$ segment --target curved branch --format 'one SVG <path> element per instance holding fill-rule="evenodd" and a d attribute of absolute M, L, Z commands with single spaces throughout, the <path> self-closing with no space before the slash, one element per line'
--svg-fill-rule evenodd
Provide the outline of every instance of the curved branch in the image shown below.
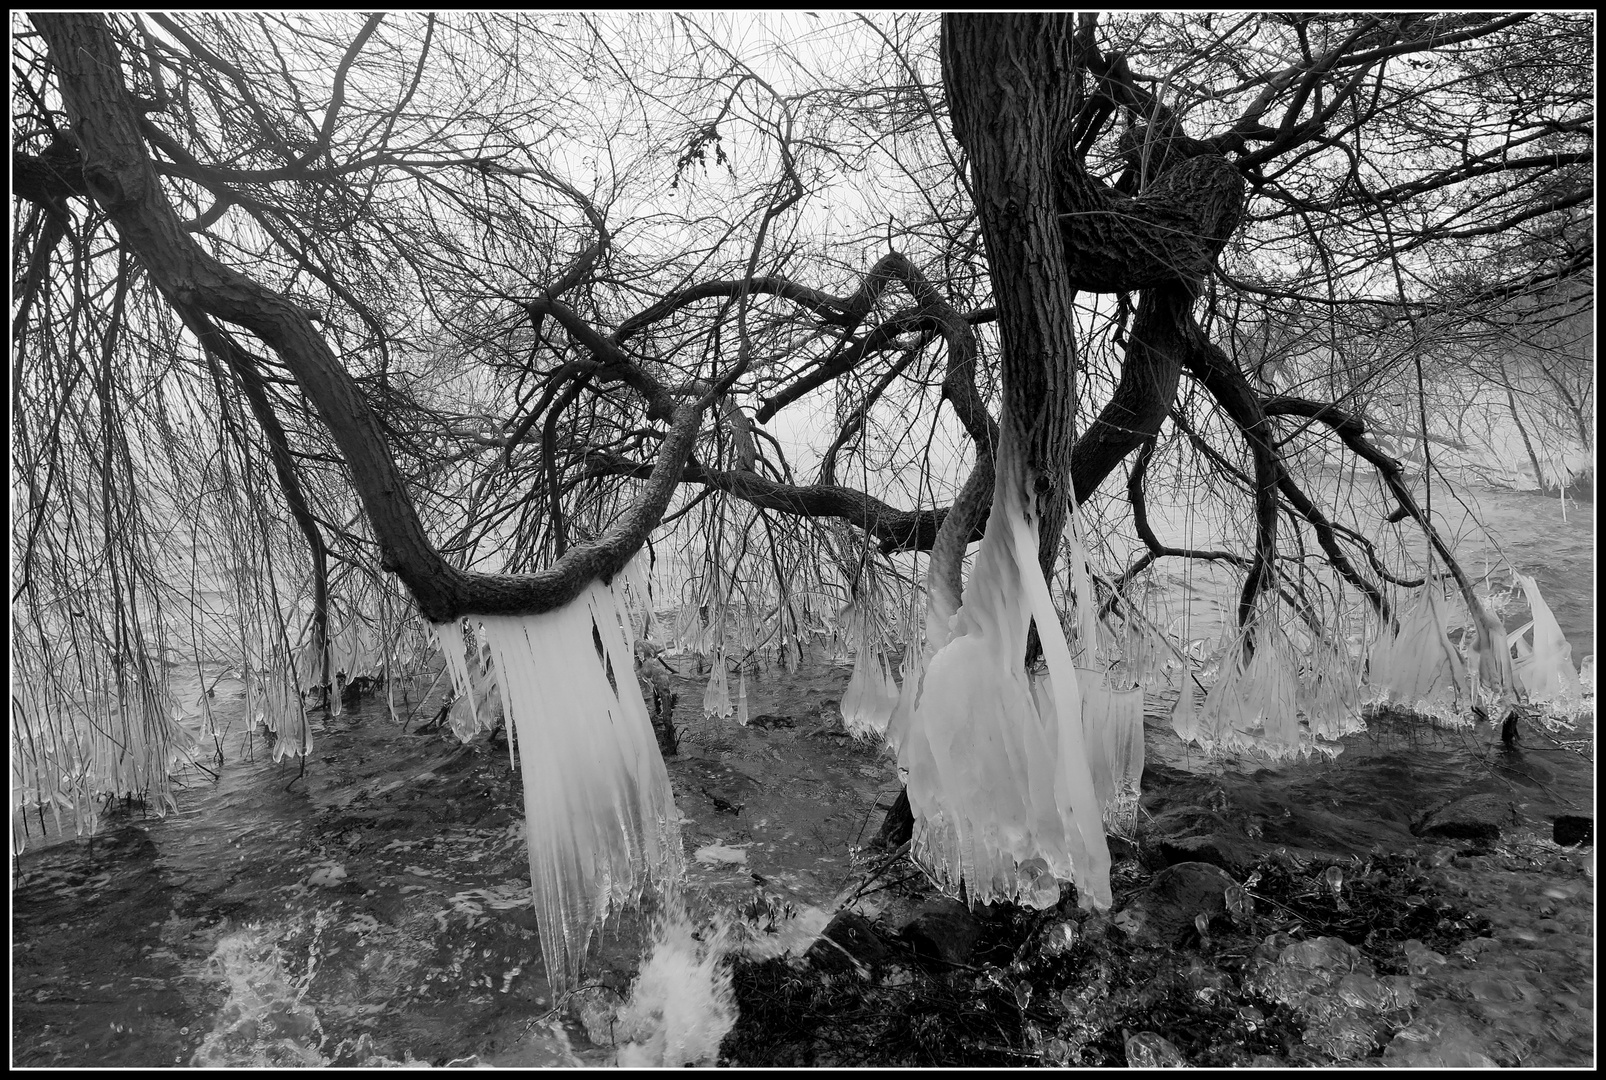
<path fill-rule="evenodd" d="M 930 550 L 937 544 L 940 530 L 953 514 L 952 507 L 932 510 L 899 510 L 859 490 L 834 484 L 798 485 L 780 483 L 746 470 L 720 471 L 690 460 L 682 467 L 678 481 L 698 484 L 736 496 L 757 507 L 808 518 L 839 517 L 877 538 L 883 553 Z M 619 476 L 646 477 L 650 466 L 599 450 L 588 455 L 586 477 Z M 965 543 L 981 540 L 981 521 L 976 517 L 964 537 Z"/>
<path fill-rule="evenodd" d="M 658 392 L 658 404 L 670 404 L 673 420 L 658 461 L 637 501 L 598 539 L 572 549 L 545 572 L 516 576 L 466 572 L 448 565 L 426 535 L 376 417 L 355 382 L 297 304 L 207 255 L 184 229 L 164 191 L 140 134 L 139 119 L 122 78 L 121 60 L 103 16 L 76 12 L 33 15 L 58 72 L 62 95 L 83 148 L 85 184 L 164 295 L 176 306 L 192 308 L 248 329 L 279 354 L 339 446 L 382 551 L 382 566 L 400 575 L 426 617 L 439 622 L 468 613 L 497 614 L 537 613 L 563 606 L 595 579 L 608 579 L 624 565 L 663 515 L 691 449 L 708 402 L 706 395 L 687 405 L 673 405 L 664 390 L 637 368 L 637 381 Z"/>

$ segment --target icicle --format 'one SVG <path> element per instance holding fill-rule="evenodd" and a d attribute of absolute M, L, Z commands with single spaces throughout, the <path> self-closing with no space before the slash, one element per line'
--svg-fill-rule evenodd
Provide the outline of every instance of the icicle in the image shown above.
<path fill-rule="evenodd" d="M 749 709 L 744 665 L 739 670 L 739 676 L 738 699 L 736 713 L 736 720 L 739 725 L 745 727 L 749 725 Z"/>
<path fill-rule="evenodd" d="M 1480 682 L 1486 697 L 1491 697 L 1501 705 L 1505 705 L 1524 693 L 1524 687 L 1513 666 L 1509 642 L 1502 623 L 1491 614 L 1474 593 L 1467 590 L 1469 612 L 1475 631 L 1468 653 L 1468 683 L 1474 700 L 1477 696 Z"/>
<path fill-rule="evenodd" d="M 623 676 L 631 670 L 632 654 L 620 624 L 621 605 L 613 589 L 596 582 L 564 608 L 536 616 L 485 616 L 482 629 L 492 652 L 510 728 L 515 728 L 522 748 L 527 837 L 539 934 L 550 984 L 559 992 L 576 981 L 590 935 L 615 905 L 634 903 L 650 881 L 665 889 L 680 876 L 682 863 L 677 821 L 668 779 L 636 680 Z M 603 641 L 603 658 L 593 646 L 593 633 Z"/>
<path fill-rule="evenodd" d="M 1083 723 L 1089 770 L 1105 823 L 1126 827 L 1135 813 L 1144 758 L 1143 725 L 1144 694 L 1141 686 L 1123 690 L 1112 690 L 1104 673 L 1078 668 L 1077 675 L 1082 694 Z"/>
<path fill-rule="evenodd" d="M 703 709 L 706 716 L 712 717 L 729 718 L 732 712 L 729 696 L 725 657 L 722 650 L 716 650 L 713 658 L 711 674 L 705 690 Z"/>
<path fill-rule="evenodd" d="M 1200 728 L 1194 669 L 1185 657 L 1182 668 L 1179 696 L 1171 715 L 1171 726 L 1176 735 L 1185 743 L 1202 741 L 1202 733 Z"/>
<path fill-rule="evenodd" d="M 1565 706 L 1576 705 L 1581 697 L 1580 679 L 1572 666 L 1570 645 L 1566 640 L 1552 611 L 1541 595 L 1535 578 L 1516 573 L 1516 580 L 1523 590 L 1533 615 L 1531 623 L 1533 642 L 1531 650 L 1514 665 L 1514 670 L 1532 701 L 1554 703 Z M 1520 652 L 1526 645 L 1522 630 L 1513 635 Z"/>
<path fill-rule="evenodd" d="M 1037 561 L 1037 531 L 1024 506 L 1025 470 L 1007 432 L 999 451 L 994 499 L 982 544 L 948 639 L 929 660 L 908 731 L 900 737 L 899 766 L 907 772 L 908 792 L 916 820 L 915 855 L 950 889 L 966 881 L 972 904 L 1007 898 L 1042 906 L 1056 890 L 1043 888 L 1043 865 L 1054 878 L 1075 880 L 1083 906 L 1110 906 L 1109 855 L 1083 741 L 1080 694 L 1068 647 Z M 1028 625 L 1035 618 L 1049 671 L 1036 693 L 1023 667 Z M 941 637 L 940 602 L 935 590 L 928 613 L 928 636 Z"/>
<path fill-rule="evenodd" d="M 901 745 L 914 715 L 916 698 L 923 672 L 919 653 L 913 641 L 906 643 L 900 671 L 902 681 L 894 708 L 884 735 L 886 741 L 896 753 Z"/>
<path fill-rule="evenodd" d="M 1360 713 L 1360 673 L 1348 650 L 1338 643 L 1318 636 L 1304 660 L 1304 668 L 1296 687 L 1296 707 L 1308 720 L 1311 735 L 1318 740 L 1333 743 L 1344 736 L 1365 729 L 1365 723 Z"/>
<path fill-rule="evenodd" d="M 1440 609 L 1436 586 L 1425 587 L 1410 610 L 1399 617 L 1399 631 L 1392 634 L 1386 624 L 1370 655 L 1367 678 L 1376 700 L 1398 702 L 1409 708 L 1447 722 L 1458 722 L 1462 690 L 1468 683 L 1466 666 L 1448 639 L 1446 619 Z"/>
<path fill-rule="evenodd" d="M 444 623 L 430 624 L 446 662 L 446 666 L 456 697 L 449 709 L 448 718 L 453 734 L 463 742 L 467 742 L 478 732 L 491 730 L 495 721 L 497 694 L 497 684 L 488 643 L 484 638 L 483 627 L 473 648 L 474 659 L 468 659 L 469 646 L 462 619 Z M 510 734 L 510 754 L 514 751 Z"/>
<path fill-rule="evenodd" d="M 1205 699 L 1196 722 L 1194 740 L 1211 752 L 1259 751 L 1277 759 L 1308 753 L 1312 748 L 1309 737 L 1297 723 L 1296 681 L 1289 642 L 1269 614 L 1261 611 L 1223 656 L 1221 673 Z M 1243 655 L 1244 645 L 1252 632 L 1254 641 L 1253 655 L 1246 660 Z"/>
<path fill-rule="evenodd" d="M 899 698 L 898 687 L 888 671 L 884 657 L 871 644 L 867 634 L 860 638 L 851 679 L 840 706 L 845 728 L 855 738 L 863 739 L 884 734 Z"/>
<path fill-rule="evenodd" d="M 1086 550 L 1081 538 L 1081 515 L 1074 506 L 1066 525 L 1066 536 L 1069 542 L 1069 560 L 1072 586 L 1075 592 L 1076 639 L 1072 652 L 1073 660 L 1085 666 L 1091 666 L 1094 662 L 1098 639 L 1097 605 L 1086 555 Z"/>

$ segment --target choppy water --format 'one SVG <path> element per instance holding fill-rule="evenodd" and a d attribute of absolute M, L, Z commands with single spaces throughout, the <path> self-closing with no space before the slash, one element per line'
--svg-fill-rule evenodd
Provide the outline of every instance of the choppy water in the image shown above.
<path fill-rule="evenodd" d="M 529 898 L 519 787 L 503 745 L 459 747 L 446 734 L 417 732 L 438 706 L 419 684 L 398 712 L 409 724 L 404 733 L 381 700 L 319 723 L 305 775 L 249 737 L 224 684 L 218 708 L 234 718 L 217 779 L 188 771 L 177 816 L 144 818 L 138 810 L 110 812 L 96 841 L 57 841 L 25 851 L 13 865 L 13 1062 L 18 1065 L 147 1066 L 215 1064 L 439 1062 L 471 1055 L 510 1066 L 596 1063 L 606 1059 L 551 1010 Z M 849 677 L 841 666 L 750 682 L 750 712 L 771 719 L 745 728 L 701 717 L 702 682 L 689 671 L 675 681 L 683 750 L 669 765 L 689 853 L 711 844 L 745 853 L 746 862 L 692 863 L 691 892 L 707 911 L 762 895 L 799 905 L 826 903 L 848 879 L 848 848 L 873 832 L 898 783 L 888 755 L 824 731 Z M 1149 734 L 1150 762 L 1182 771 L 1145 808 L 1221 799 L 1257 838 L 1291 847 L 1341 852 L 1410 847 L 1410 817 L 1448 794 L 1474 789 L 1510 793 L 1530 823 L 1593 806 L 1593 757 L 1531 733 L 1515 753 L 1502 749 L 1494 733 L 1380 726 L 1349 739 L 1340 758 L 1272 769 L 1200 760 L 1171 736 L 1156 699 Z M 1471 570 L 1504 552 L 1539 583 L 1579 658 L 1593 652 L 1593 509 L 1529 494 L 1495 492 L 1478 499 L 1490 537 L 1465 536 L 1460 549 Z M 592 965 L 605 994 L 624 990 L 641 955 L 641 920 L 626 918 Z M 1179 571 L 1174 583 L 1195 586 L 1204 620 L 1208 590 Z M 1516 605 L 1504 614 L 1509 627 L 1527 617 Z"/>

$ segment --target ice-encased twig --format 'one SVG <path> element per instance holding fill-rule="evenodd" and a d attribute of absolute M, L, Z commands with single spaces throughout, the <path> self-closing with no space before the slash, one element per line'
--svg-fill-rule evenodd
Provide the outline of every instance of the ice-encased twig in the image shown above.
<path fill-rule="evenodd" d="M 856 738 L 865 739 L 884 734 L 899 698 L 898 685 L 892 680 L 883 655 L 872 645 L 868 636 L 862 636 L 856 651 L 855 664 L 849 685 L 840 704 L 840 709 L 846 731 Z"/>
<path fill-rule="evenodd" d="M 1533 638 L 1532 649 L 1514 664 L 1514 671 L 1533 702 L 1551 703 L 1565 707 L 1578 705 L 1581 695 L 1579 674 L 1572 668 L 1571 649 L 1552 611 L 1541 595 L 1534 577 L 1516 574 L 1516 579 L 1527 599 L 1533 616 L 1530 625 L 1512 635 L 1516 644 L 1524 644 L 1523 633 L 1531 627 Z"/>
<path fill-rule="evenodd" d="M 680 877 L 683 862 L 669 781 L 636 680 L 620 676 L 632 671 L 632 650 L 621 622 L 622 609 L 612 589 L 595 581 L 584 593 L 562 609 L 535 616 L 485 616 L 482 629 L 491 648 L 510 726 L 517 729 L 523 767 L 527 839 L 539 932 L 550 984 L 560 990 L 575 983 L 592 932 L 615 906 L 634 903 L 650 883 L 664 890 Z M 593 644 L 593 627 L 604 645 L 604 658 L 599 658 Z M 609 664 L 617 674 L 611 686 L 606 673 Z"/>
<path fill-rule="evenodd" d="M 716 649 L 712 661 L 710 677 L 705 689 L 703 704 L 704 714 L 709 717 L 729 718 L 732 714 L 728 685 L 725 656 L 722 649 Z"/>
<path fill-rule="evenodd" d="M 1410 609 L 1400 617 L 1398 633 L 1392 633 L 1386 623 L 1373 647 L 1368 662 L 1367 683 L 1375 700 L 1392 701 L 1445 721 L 1457 722 L 1463 695 L 1469 685 L 1468 668 L 1448 638 L 1448 624 L 1434 585 L 1426 585 Z"/>

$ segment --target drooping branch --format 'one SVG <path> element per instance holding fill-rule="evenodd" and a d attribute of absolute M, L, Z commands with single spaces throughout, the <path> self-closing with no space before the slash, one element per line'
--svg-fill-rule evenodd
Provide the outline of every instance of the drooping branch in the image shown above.
<path fill-rule="evenodd" d="M 313 597 L 311 649 L 319 659 L 319 686 L 327 691 L 332 687 L 329 648 L 329 550 L 321 528 L 302 487 L 285 430 L 268 399 L 267 388 L 259 367 L 259 359 L 240 346 L 232 336 L 215 325 L 203 314 L 193 309 L 178 311 L 185 324 L 207 350 L 235 375 L 258 425 L 262 429 L 286 505 L 306 540 L 311 558 Z"/>
<path fill-rule="evenodd" d="M 700 484 L 735 496 L 759 508 L 810 518 L 839 517 L 876 538 L 882 552 L 934 550 L 941 530 L 955 510 L 950 507 L 922 510 L 900 510 L 856 489 L 834 484 L 796 485 L 777 482 L 747 470 L 716 470 L 689 460 L 681 470 L 680 482 Z M 608 452 L 592 452 L 586 460 L 586 477 L 623 476 L 643 478 L 649 475 L 652 467 Z M 970 527 L 963 535 L 963 544 L 982 539 L 981 517 L 969 517 Z"/>
<path fill-rule="evenodd" d="M 491 575 L 461 571 L 447 563 L 427 537 L 373 411 L 356 384 L 298 304 L 212 258 L 194 242 L 166 196 L 140 134 L 139 118 L 122 77 L 120 56 L 102 15 L 57 12 L 32 17 L 50 49 L 64 99 L 83 150 L 85 184 L 166 298 L 180 308 L 192 308 L 251 331 L 278 354 L 339 445 L 382 552 L 382 565 L 400 576 L 429 620 L 442 621 L 467 613 L 502 614 L 538 613 L 562 606 L 595 579 L 609 578 L 625 564 L 663 514 L 694 442 L 708 399 L 678 403 L 641 369 L 609 371 L 652 396 L 648 403 L 670 412 L 671 424 L 657 463 L 637 501 L 598 539 L 573 548 L 549 570 L 529 575 Z"/>

